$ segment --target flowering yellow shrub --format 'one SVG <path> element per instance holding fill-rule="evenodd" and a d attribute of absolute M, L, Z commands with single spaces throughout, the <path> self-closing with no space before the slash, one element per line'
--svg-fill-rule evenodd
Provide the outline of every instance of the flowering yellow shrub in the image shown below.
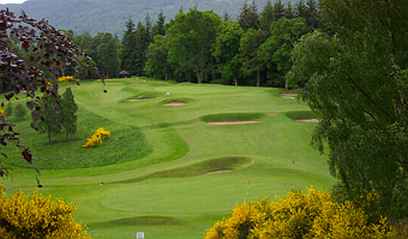
<path fill-rule="evenodd" d="M 367 217 L 363 210 L 349 202 L 341 204 L 335 202 L 329 193 L 319 192 L 314 189 L 309 189 L 308 193 L 293 192 L 289 193 L 287 197 L 277 202 L 264 201 L 248 203 L 244 203 L 236 207 L 233 211 L 231 217 L 218 222 L 206 232 L 205 239 L 266 239 L 281 238 L 292 239 L 303 238 L 307 239 L 316 238 L 345 239 L 364 238 L 369 239 L 392 238 L 391 228 L 386 219 L 382 219 L 376 224 L 368 222 Z"/>
<path fill-rule="evenodd" d="M 58 78 L 58 81 L 61 82 L 73 81 L 74 79 L 74 77 L 72 76 L 62 76 Z"/>
<path fill-rule="evenodd" d="M 84 145 L 82 146 L 85 148 L 90 148 L 103 143 L 103 139 L 111 136 L 111 132 L 103 128 L 99 128 L 89 137 L 88 137 Z"/>
<path fill-rule="evenodd" d="M 16 193 L 10 197 L 6 197 L 0 184 L 0 238 L 3 239 L 91 239 L 84 227 L 74 222 L 72 214 L 74 210 L 73 207 L 60 200 L 54 200 L 49 197 L 44 197 L 38 194 L 33 194 L 30 198 L 23 193 Z"/>

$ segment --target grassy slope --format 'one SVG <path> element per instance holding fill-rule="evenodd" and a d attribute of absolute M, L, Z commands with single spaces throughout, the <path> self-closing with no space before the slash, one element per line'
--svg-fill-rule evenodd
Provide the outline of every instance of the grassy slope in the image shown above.
<path fill-rule="evenodd" d="M 200 238 L 209 226 L 228 213 L 235 204 L 241 201 L 268 197 L 277 198 L 294 189 L 302 189 L 312 184 L 325 191 L 333 182 L 327 172 L 326 159 L 312 148 L 309 143 L 314 125 L 297 123 L 287 117 L 286 111 L 308 111 L 306 106 L 294 100 L 281 98 L 277 89 L 220 86 L 213 85 L 174 84 L 157 81 L 145 81 L 141 79 L 107 81 L 108 94 L 103 94 L 102 83 L 86 82 L 74 90 L 81 111 L 80 118 L 88 120 L 80 125 L 86 133 L 102 125 L 116 134 L 131 129 L 141 130 L 148 145 L 143 158 L 139 157 L 136 149 L 135 154 L 123 154 L 123 151 L 134 150 L 136 137 L 128 136 L 123 138 L 121 143 L 112 148 L 108 140 L 85 160 L 113 162 L 112 157 L 117 154 L 127 156 L 120 163 L 89 168 L 42 170 L 42 181 L 45 186 L 41 191 L 62 197 L 78 205 L 77 218 L 87 225 L 95 238 L 134 238 L 135 231 L 146 231 L 146 238 Z M 243 113 L 264 113 L 260 124 L 235 126 L 209 126 L 199 118 L 210 114 Z M 30 191 L 36 190 L 33 170 L 19 168 L 14 170 L 6 183 L 11 191 L 16 190 Z M 78 145 L 78 148 L 66 147 L 62 144 L 53 145 L 47 152 L 49 158 L 66 155 L 64 162 L 77 161 L 75 157 L 86 153 Z M 183 107 L 173 109 L 162 104 L 168 99 L 185 98 L 192 99 Z M 145 93 L 154 97 L 137 101 L 126 100 Z M 25 135 L 31 135 L 30 130 L 21 123 Z M 234 171 L 210 173 L 225 169 Z M 229 159 L 249 159 L 242 162 Z"/>

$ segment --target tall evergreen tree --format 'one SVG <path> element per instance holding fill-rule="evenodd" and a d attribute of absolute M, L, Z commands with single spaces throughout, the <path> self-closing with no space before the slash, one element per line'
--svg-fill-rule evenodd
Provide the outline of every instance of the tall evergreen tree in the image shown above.
<path fill-rule="evenodd" d="M 278 20 L 283 17 L 285 17 L 286 11 L 285 7 L 281 0 L 276 0 L 274 4 L 273 9 L 274 20 Z"/>
<path fill-rule="evenodd" d="M 120 41 L 109 33 L 105 33 L 100 44 L 96 47 L 96 62 L 99 70 L 101 74 L 102 74 L 106 77 L 115 77 L 118 73 L 120 69 L 119 47 Z"/>
<path fill-rule="evenodd" d="M 140 76 L 144 74 L 144 70 L 145 66 L 147 52 L 148 46 L 150 42 L 150 35 L 146 27 L 143 23 L 139 22 L 136 29 L 134 37 L 134 43 L 132 55 L 133 64 L 131 69 L 134 74 Z"/>
<path fill-rule="evenodd" d="M 259 24 L 259 17 L 257 12 L 257 8 L 254 0 L 250 6 L 246 1 L 241 9 L 241 10 L 239 18 L 239 22 L 242 28 L 245 29 L 254 28 L 258 28 Z"/>
<path fill-rule="evenodd" d="M 160 12 L 158 15 L 157 20 L 154 26 L 153 27 L 153 34 L 154 36 L 159 35 L 165 35 L 166 31 L 165 30 L 165 22 L 166 20 L 163 12 Z"/>
<path fill-rule="evenodd" d="M 135 44 L 134 37 L 135 25 L 131 18 L 129 18 L 129 19 L 126 23 L 126 30 L 124 33 L 122 41 L 121 64 L 121 69 L 130 72 L 133 64 L 132 54 L 134 49 Z"/>
<path fill-rule="evenodd" d="M 263 32 L 268 33 L 269 33 L 271 24 L 275 20 L 274 11 L 274 7 L 270 0 L 269 0 L 265 6 L 260 14 L 259 20 L 260 26 Z"/>
<path fill-rule="evenodd" d="M 41 103 L 40 105 L 41 109 L 39 113 L 41 118 L 33 118 L 32 124 L 34 128 L 39 130 L 39 132 L 46 133 L 48 137 L 48 141 L 51 145 L 55 136 L 62 132 L 63 128 L 62 121 L 63 123 L 61 103 L 61 97 L 58 95 L 50 94 L 46 94 L 40 99 Z"/>
<path fill-rule="evenodd" d="M 63 130 L 67 139 L 71 138 L 76 134 L 77 130 L 77 116 L 76 114 L 78 110 L 78 107 L 75 102 L 73 93 L 72 92 L 71 88 L 67 88 L 64 93 L 62 97 L 61 103 L 62 109 L 62 120 Z"/>

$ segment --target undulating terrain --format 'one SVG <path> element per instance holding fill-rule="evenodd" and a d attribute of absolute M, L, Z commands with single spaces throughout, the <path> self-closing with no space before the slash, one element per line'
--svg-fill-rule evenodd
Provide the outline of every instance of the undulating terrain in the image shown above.
<path fill-rule="evenodd" d="M 105 94 L 103 85 L 100 81 L 83 82 L 80 87 L 73 86 L 79 110 L 78 132 L 76 140 L 67 142 L 61 141 L 50 146 L 45 135 L 40 135 L 31 129 L 29 119 L 17 124 L 25 143 L 32 148 L 35 158 L 34 164 L 40 169 L 43 188 L 36 188 L 35 173 L 25 162 L 16 160 L 17 152 L 10 147 L 8 164 L 14 168 L 6 180 L 6 186 L 11 191 L 38 191 L 68 200 L 78 206 L 77 217 L 78 221 L 87 225 L 94 238 L 119 239 L 134 238 L 137 231 L 145 231 L 146 238 L 199 239 L 215 221 L 227 215 L 237 203 L 247 200 L 267 198 L 277 199 L 291 190 L 304 189 L 311 185 L 327 191 L 334 181 L 328 173 L 325 155 L 321 155 L 310 144 L 313 129 L 316 125 L 307 106 L 290 94 L 282 94 L 281 89 L 213 85 L 177 84 L 140 78 L 107 80 Z M 91 149 L 85 149 L 81 147 L 86 137 L 100 126 L 112 131 L 112 136 L 101 145 Z"/>

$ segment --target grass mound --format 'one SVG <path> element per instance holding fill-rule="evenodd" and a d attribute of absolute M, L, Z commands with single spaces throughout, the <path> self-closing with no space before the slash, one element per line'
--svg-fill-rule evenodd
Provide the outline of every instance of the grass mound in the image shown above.
<path fill-rule="evenodd" d="M 142 91 L 144 92 L 135 93 L 137 94 L 131 97 L 127 98 L 127 101 L 141 101 L 151 99 L 157 98 L 163 95 L 161 92 L 151 91 Z"/>
<path fill-rule="evenodd" d="M 287 112 L 286 115 L 289 118 L 296 121 L 303 120 L 310 120 L 317 119 L 318 117 L 316 114 L 311 111 L 290 111 L 292 112 Z"/>
<path fill-rule="evenodd" d="M 181 222 L 175 218 L 171 217 L 161 216 L 140 216 L 138 217 L 134 217 L 124 218 L 102 222 L 90 224 L 89 227 L 92 228 L 110 227 L 119 226 L 136 226 L 157 225 L 176 225 L 181 224 Z"/>
<path fill-rule="evenodd" d="M 191 177 L 209 174 L 212 173 L 216 173 L 232 171 L 241 168 L 245 167 L 251 164 L 252 160 L 248 158 L 244 157 L 225 157 L 221 158 L 213 159 L 201 162 L 191 165 L 183 167 L 161 171 L 143 177 L 122 181 L 116 183 L 130 183 L 142 181 L 153 178 L 168 178 L 175 177 L 173 178 Z"/>
<path fill-rule="evenodd" d="M 29 121 L 24 122 L 17 127 L 26 129 L 22 130 L 25 143 L 32 151 L 35 158 L 33 162 L 34 166 L 40 169 L 63 169 L 86 168 L 109 165 L 127 161 L 140 159 L 146 156 L 152 151 L 151 147 L 148 143 L 142 130 L 136 127 L 125 126 L 118 124 L 87 111 L 82 111 L 79 118 L 77 138 L 74 140 L 66 141 L 63 137 L 54 143 L 48 145 L 47 136 L 34 131 L 29 125 Z M 91 149 L 83 149 L 82 145 L 87 137 L 98 127 L 104 127 L 108 129 L 112 132 L 112 137 L 104 141 L 103 144 Z M 11 166 L 22 167 L 31 167 L 24 160 L 14 160 L 19 157 L 19 151 L 11 145 L 6 148 L 6 153 L 10 159 L 6 159 L 6 163 Z"/>
<path fill-rule="evenodd" d="M 219 114 L 209 115 L 201 117 L 201 120 L 208 123 L 221 122 L 230 122 L 249 121 L 256 121 L 260 119 L 265 115 L 261 113 L 226 113 L 224 114 Z"/>

